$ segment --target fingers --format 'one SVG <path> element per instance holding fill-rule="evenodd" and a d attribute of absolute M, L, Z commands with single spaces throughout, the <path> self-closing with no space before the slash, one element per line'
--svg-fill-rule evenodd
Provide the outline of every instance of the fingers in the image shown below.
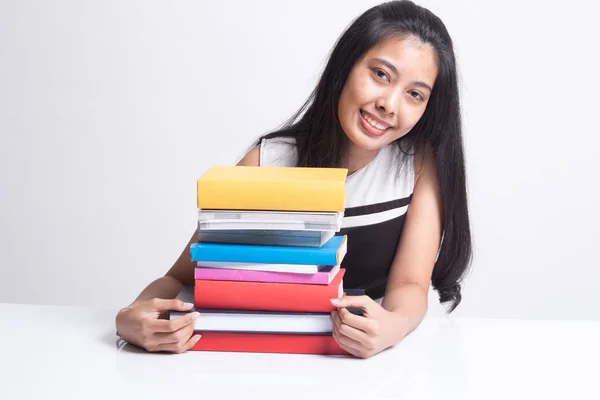
<path fill-rule="evenodd" d="M 336 311 L 342 323 L 364 332 L 369 333 L 375 333 L 373 327 L 373 321 L 366 317 L 354 314 L 350 312 L 345 308 L 340 308 Z"/>
<path fill-rule="evenodd" d="M 332 315 L 333 322 L 337 329 L 340 334 L 356 341 L 362 343 L 369 341 L 369 337 L 367 333 L 352 326 L 346 323 L 341 317 L 339 312 L 335 311 L 331 313 Z"/>
<path fill-rule="evenodd" d="M 191 336 L 194 334 L 195 325 L 194 321 L 199 317 L 199 313 L 193 313 L 171 321 L 161 320 L 147 320 L 155 328 L 160 325 L 163 331 L 159 331 L 148 329 L 146 331 L 151 333 L 145 336 L 144 346 L 148 351 L 153 352 L 163 351 L 170 352 L 181 353 L 186 351 L 196 343 L 200 335 Z M 196 318 L 191 314 L 196 314 Z M 177 329 L 173 328 L 180 327 Z"/>
<path fill-rule="evenodd" d="M 377 303 L 367 295 L 361 296 L 344 296 L 338 299 L 330 299 L 331 304 L 337 307 L 357 307 L 361 308 L 366 309 L 372 305 Z"/>
<path fill-rule="evenodd" d="M 153 310 L 158 312 L 169 311 L 173 310 L 174 311 L 187 311 L 193 308 L 194 304 L 192 303 L 185 303 L 178 299 L 163 299 L 155 298 L 149 301 L 150 305 Z"/>
<path fill-rule="evenodd" d="M 199 318 L 200 314 L 197 312 L 193 312 L 183 316 L 179 317 L 172 320 L 152 319 L 147 319 L 148 328 L 153 332 L 173 332 L 178 330 L 186 326 L 190 325 L 195 326 L 195 321 Z"/>
<path fill-rule="evenodd" d="M 341 334 L 340 333 L 335 323 L 332 327 L 332 335 L 340 347 L 344 350 L 353 355 L 358 356 L 361 354 L 361 349 L 362 347 L 360 343 L 353 339 L 347 337 Z"/>
<path fill-rule="evenodd" d="M 376 339 L 375 335 L 365 332 L 347 324 L 342 315 L 345 312 L 352 316 L 354 315 L 344 309 L 340 309 L 339 311 L 334 311 L 331 313 L 332 323 L 332 334 L 337 343 L 342 349 L 355 356 L 362 358 L 366 358 L 373 354 L 376 350 Z M 372 323 L 367 318 L 361 317 L 357 317 L 363 319 L 369 323 Z"/>
<path fill-rule="evenodd" d="M 183 327 L 178 330 L 173 332 L 163 333 L 155 333 L 153 339 L 155 341 L 158 343 L 164 343 L 162 344 L 173 343 L 184 342 L 188 340 L 194 331 L 194 326 L 190 324 Z"/>
<path fill-rule="evenodd" d="M 136 305 L 126 311 L 120 312 L 117 316 L 117 328 L 121 336 L 130 343 L 140 346 L 151 352 L 160 351 L 183 352 L 192 347 L 199 340 L 199 335 L 194 335 L 196 321 L 201 315 L 197 312 L 190 312 L 171 320 L 158 319 L 158 315 L 163 311 L 176 310 L 190 310 L 194 305 L 190 303 L 186 304 L 178 299 L 152 299 Z"/>
<path fill-rule="evenodd" d="M 162 343 L 157 346 L 155 351 L 164 351 L 176 353 L 180 354 L 185 352 L 194 346 L 202 336 L 198 334 L 193 335 L 193 336 L 178 342 L 172 343 Z"/>

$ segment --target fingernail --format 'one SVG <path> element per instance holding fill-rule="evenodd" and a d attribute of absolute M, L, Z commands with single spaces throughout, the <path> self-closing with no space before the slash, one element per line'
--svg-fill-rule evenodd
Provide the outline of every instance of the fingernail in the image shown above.
<path fill-rule="evenodd" d="M 188 307 L 193 307 L 194 304 L 192 303 L 184 303 L 184 307 L 190 308 Z"/>
<path fill-rule="evenodd" d="M 201 335 L 197 335 L 194 337 L 195 341 L 197 341 L 203 336 Z"/>
<path fill-rule="evenodd" d="M 336 306 L 340 304 L 340 300 L 338 299 L 330 299 L 330 302 L 334 305 Z"/>
<path fill-rule="evenodd" d="M 200 316 L 200 313 L 198 312 L 193 312 L 192 314 L 192 318 L 193 320 L 197 320 Z"/>

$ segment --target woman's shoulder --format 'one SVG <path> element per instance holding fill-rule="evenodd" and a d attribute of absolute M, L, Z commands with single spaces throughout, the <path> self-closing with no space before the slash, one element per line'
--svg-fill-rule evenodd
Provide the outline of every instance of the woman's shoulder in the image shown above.
<path fill-rule="evenodd" d="M 274 137 L 272 138 L 262 138 L 259 143 L 260 166 L 275 166 L 290 167 L 296 165 L 298 156 L 297 152 L 296 141 L 295 137 Z"/>
<path fill-rule="evenodd" d="M 296 165 L 297 154 L 295 137 L 277 137 L 267 138 L 263 137 L 253 141 L 249 147 L 247 147 L 237 161 L 237 165 L 274 166 L 292 166 Z"/>

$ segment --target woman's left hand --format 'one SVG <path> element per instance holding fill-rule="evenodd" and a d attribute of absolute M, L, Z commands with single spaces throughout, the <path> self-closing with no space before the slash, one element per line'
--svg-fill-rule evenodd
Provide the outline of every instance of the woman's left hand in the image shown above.
<path fill-rule="evenodd" d="M 332 319 L 333 337 L 342 349 L 357 357 L 368 358 L 378 353 L 394 344 L 394 338 L 399 336 L 399 332 L 403 329 L 398 323 L 400 319 L 394 313 L 387 310 L 368 296 L 345 296 L 340 299 L 332 299 L 331 302 L 337 309 L 331 312 Z M 347 310 L 346 307 L 360 308 L 363 315 L 356 315 Z"/>

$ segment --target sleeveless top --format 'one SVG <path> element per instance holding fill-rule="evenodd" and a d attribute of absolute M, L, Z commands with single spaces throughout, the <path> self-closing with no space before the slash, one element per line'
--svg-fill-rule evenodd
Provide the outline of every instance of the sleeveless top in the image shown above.
<path fill-rule="evenodd" d="M 346 201 L 342 227 L 336 235 L 347 235 L 347 253 L 342 262 L 341 267 L 346 269 L 343 287 L 350 289 L 363 289 L 367 295 L 374 299 L 378 299 L 384 296 L 388 277 L 402 231 L 406 214 L 411 200 L 414 188 L 414 169 L 413 156 L 403 154 L 396 145 L 390 144 L 381 149 L 375 157 L 367 165 L 348 176 L 346 180 Z M 294 138 L 284 137 L 260 140 L 260 166 L 296 166 L 297 152 Z M 402 161 L 402 169 L 398 169 Z"/>

